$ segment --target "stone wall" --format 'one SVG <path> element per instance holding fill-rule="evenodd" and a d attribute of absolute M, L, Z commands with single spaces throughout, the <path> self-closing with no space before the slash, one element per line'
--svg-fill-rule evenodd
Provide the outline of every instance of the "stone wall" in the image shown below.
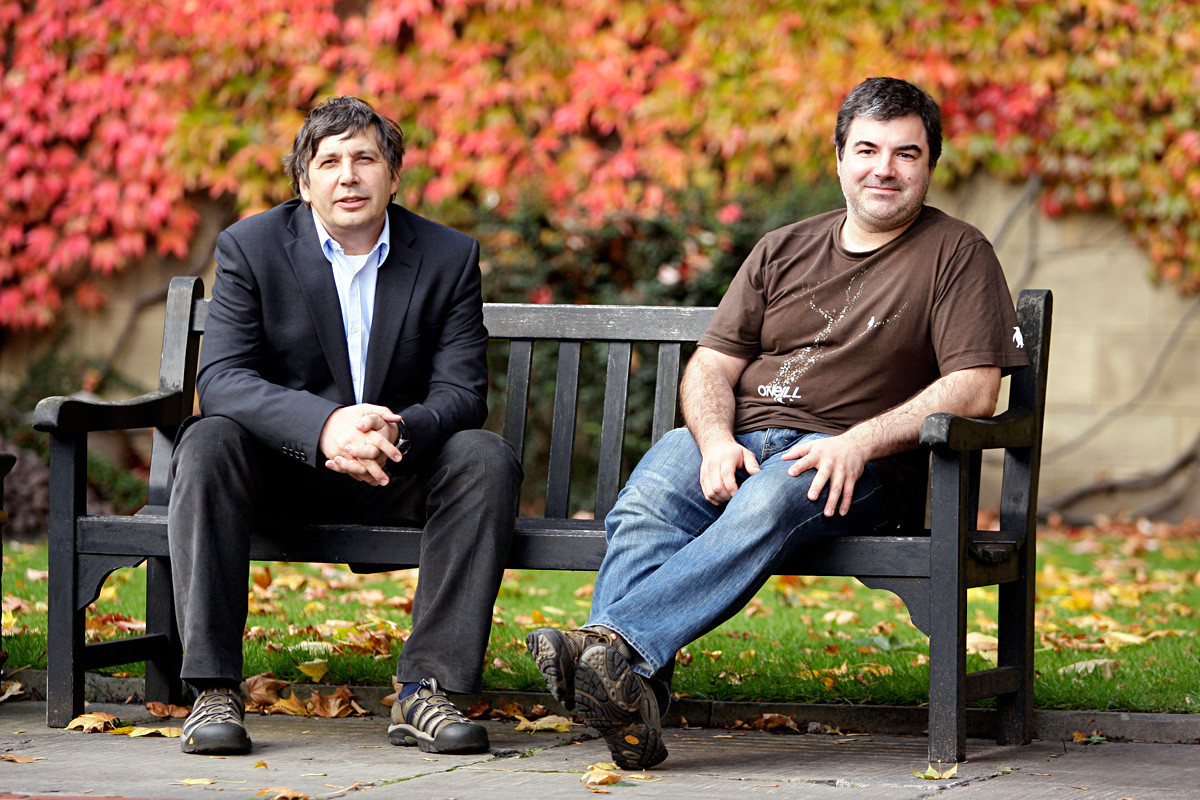
<path fill-rule="evenodd" d="M 1151 282 L 1150 262 L 1115 217 L 1099 214 L 1074 214 L 1058 219 L 1045 218 L 1032 200 L 1037 186 L 1008 185 L 982 176 L 954 189 L 931 191 L 930 203 L 979 227 L 995 244 L 1014 294 L 1022 288 L 1048 288 L 1055 294 L 1044 456 L 1040 490 L 1043 509 L 1079 487 L 1155 474 L 1191 451 L 1200 428 L 1200 316 L 1197 302 Z M 1097 512 L 1150 512 L 1165 519 L 1200 512 L 1200 495 L 1190 489 L 1191 471 L 1186 469 L 1147 490 L 1108 492 L 1092 495 L 1067 508 L 1078 519 Z"/>

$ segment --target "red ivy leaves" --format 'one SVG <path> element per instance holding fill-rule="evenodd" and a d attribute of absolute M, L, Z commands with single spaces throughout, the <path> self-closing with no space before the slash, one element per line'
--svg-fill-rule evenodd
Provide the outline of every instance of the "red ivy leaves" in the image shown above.
<path fill-rule="evenodd" d="M 1114 0 L 1072 2 L 949 0 L 884 4 L 868 18 L 856 4 L 796 4 L 790 0 L 756 0 L 753 13 L 722 0 L 687 3 L 616 0 L 368 0 L 188 0 L 167 4 L 144 0 L 0 0 L 0 54 L 7 64 L 0 85 L 0 327 L 39 327 L 52 323 L 66 296 L 87 309 L 102 303 L 101 277 L 149 255 L 184 255 L 197 221 L 187 193 L 230 194 L 245 214 L 285 199 L 291 192 L 278 164 L 307 107 L 334 93 L 365 95 L 402 123 L 411 142 L 403 199 L 467 227 L 479 206 L 509 212 L 523 203 L 539 204 L 558 226 L 590 225 L 624 216 L 672 214 L 677 193 L 695 188 L 716 211 L 774 181 L 812 179 L 833 167 L 829 136 L 838 104 L 848 89 L 868 74 L 892 74 L 916 80 L 942 101 L 947 139 L 942 171 L 959 176 L 981 167 L 1010 178 L 1040 174 L 1046 211 L 1109 207 L 1127 219 L 1165 278 L 1193 291 L 1200 283 L 1200 151 L 1194 98 L 1200 86 L 1200 3 L 1145 5 Z"/>

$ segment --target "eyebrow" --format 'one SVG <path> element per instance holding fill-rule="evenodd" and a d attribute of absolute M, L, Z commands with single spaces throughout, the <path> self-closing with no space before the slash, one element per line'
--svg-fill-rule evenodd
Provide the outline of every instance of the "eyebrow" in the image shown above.
<path fill-rule="evenodd" d="M 895 148 L 897 151 L 910 152 L 920 155 L 923 151 L 922 148 L 918 145 L 914 143 L 905 145 Z M 876 150 L 880 149 L 878 145 L 867 140 L 858 140 L 851 145 L 851 149 L 856 149 L 861 146 L 865 146 Z"/>

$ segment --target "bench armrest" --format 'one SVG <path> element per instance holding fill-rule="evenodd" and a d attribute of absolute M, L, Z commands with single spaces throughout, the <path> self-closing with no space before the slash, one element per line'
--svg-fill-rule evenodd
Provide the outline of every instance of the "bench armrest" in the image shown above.
<path fill-rule="evenodd" d="M 90 400 L 73 397 L 54 396 L 40 400 L 33 413 L 33 427 L 40 431 L 59 434 L 171 426 L 181 423 L 182 392 L 178 390 L 156 390 L 134 398 L 116 401 Z"/>
<path fill-rule="evenodd" d="M 927 416 L 922 424 L 920 438 L 921 445 L 946 447 L 954 451 L 1028 447 L 1034 445 L 1036 416 L 1032 410 L 1010 410 L 991 418 L 968 418 L 946 413 L 938 413 Z"/>

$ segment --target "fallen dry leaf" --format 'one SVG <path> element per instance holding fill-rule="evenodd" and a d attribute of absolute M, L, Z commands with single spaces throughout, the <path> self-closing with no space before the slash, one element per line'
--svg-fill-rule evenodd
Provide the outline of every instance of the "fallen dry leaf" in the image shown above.
<path fill-rule="evenodd" d="M 533 721 L 517 714 L 519 722 L 513 730 L 534 732 L 541 731 L 554 731 L 562 733 L 568 733 L 572 724 L 580 724 L 558 715 L 549 715 Z"/>
<path fill-rule="evenodd" d="M 186 718 L 189 714 L 192 708 L 171 704 L 166 704 L 155 701 L 146 703 L 146 707 L 153 716 L 161 718 Z"/>
<path fill-rule="evenodd" d="M 308 716 L 310 713 L 304 703 L 299 700 L 294 692 L 286 698 L 282 698 L 266 709 L 266 713 L 279 713 L 297 716 Z"/>
<path fill-rule="evenodd" d="M 16 754 L 9 753 L 0 754 L 0 761 L 7 761 L 15 763 L 29 763 L 45 759 L 41 757 L 28 757 Z"/>
<path fill-rule="evenodd" d="M 1112 630 L 1105 633 L 1100 637 L 1110 651 L 1114 651 L 1123 647 L 1127 646 L 1144 644 L 1148 641 L 1147 637 L 1140 635 L 1118 630 Z"/>
<path fill-rule="evenodd" d="M 759 715 L 749 722 L 739 720 L 733 725 L 733 729 L 741 729 L 780 732 L 785 732 L 789 731 L 800 732 L 794 715 L 785 715 L 769 712 Z"/>
<path fill-rule="evenodd" d="M 252 769 L 263 768 L 267 768 L 268 764 L 263 760 L 259 760 L 259 761 L 255 763 Z"/>
<path fill-rule="evenodd" d="M 313 656 L 328 655 L 334 652 L 336 648 L 333 643 L 324 641 L 302 641 L 288 648 L 290 650 L 301 650 Z"/>
<path fill-rule="evenodd" d="M 1112 680 L 1115 676 L 1116 671 L 1120 668 L 1120 663 L 1113 659 L 1092 659 L 1073 663 L 1060 668 L 1057 673 L 1064 675 L 1089 675 L 1097 672 L 1106 680 Z"/>
<path fill-rule="evenodd" d="M 947 779 L 954 776 L 957 771 L 957 763 L 953 764 L 950 768 L 943 771 L 941 769 L 941 762 L 938 762 L 938 768 L 935 769 L 932 764 L 927 765 L 927 770 L 922 772 L 912 769 L 913 774 L 917 777 L 928 780 L 938 780 Z"/>
<path fill-rule="evenodd" d="M 68 724 L 67 729 L 72 730 L 77 729 L 87 733 L 103 732 L 117 727 L 118 717 L 104 712 L 93 712 L 76 717 Z"/>
<path fill-rule="evenodd" d="M 340 687 L 344 694 L 339 695 L 336 690 L 332 695 L 322 695 L 314 689 L 307 703 L 306 707 L 312 715 L 330 719 L 348 716 L 353 712 L 348 698 L 349 690 L 345 687 Z"/>
<path fill-rule="evenodd" d="M 14 680 L 8 680 L 0 683 L 0 702 L 3 702 L 10 698 L 21 694 L 24 690 L 20 681 Z"/>
<path fill-rule="evenodd" d="M 860 617 L 858 613 L 852 610 L 846 609 L 828 611 L 821 617 L 824 622 L 836 625 L 851 625 L 856 624 L 860 621 Z"/>
<path fill-rule="evenodd" d="M 601 762 L 589 766 L 579 781 L 589 788 L 613 784 L 621 781 L 621 776 L 615 763 Z"/>
<path fill-rule="evenodd" d="M 506 700 L 501 702 L 498 708 L 494 708 L 489 712 L 489 716 L 495 719 L 504 719 L 515 720 L 519 717 L 524 718 L 526 715 L 523 706 L 515 702 Z"/>
<path fill-rule="evenodd" d="M 310 795 L 285 787 L 271 787 L 259 791 L 256 796 L 271 795 L 271 800 L 306 800 Z"/>
<path fill-rule="evenodd" d="M 301 663 L 297 665 L 298 669 L 315 683 L 319 682 L 325 675 L 328 671 L 328 661 L 324 659 L 318 659 Z"/>
<path fill-rule="evenodd" d="M 267 707 L 279 701 L 278 691 L 287 686 L 288 682 L 275 678 L 273 672 L 265 672 L 251 677 L 246 680 L 248 692 L 252 701 L 260 706 Z"/>
<path fill-rule="evenodd" d="M 160 736 L 166 738 L 179 738 L 182 734 L 182 728 L 173 726 L 149 727 L 132 726 L 127 735 L 133 738 Z"/>
<path fill-rule="evenodd" d="M 207 778 L 188 778 L 175 781 L 174 784 L 188 786 L 207 785 L 211 785 L 216 783 L 215 779 Z"/>

